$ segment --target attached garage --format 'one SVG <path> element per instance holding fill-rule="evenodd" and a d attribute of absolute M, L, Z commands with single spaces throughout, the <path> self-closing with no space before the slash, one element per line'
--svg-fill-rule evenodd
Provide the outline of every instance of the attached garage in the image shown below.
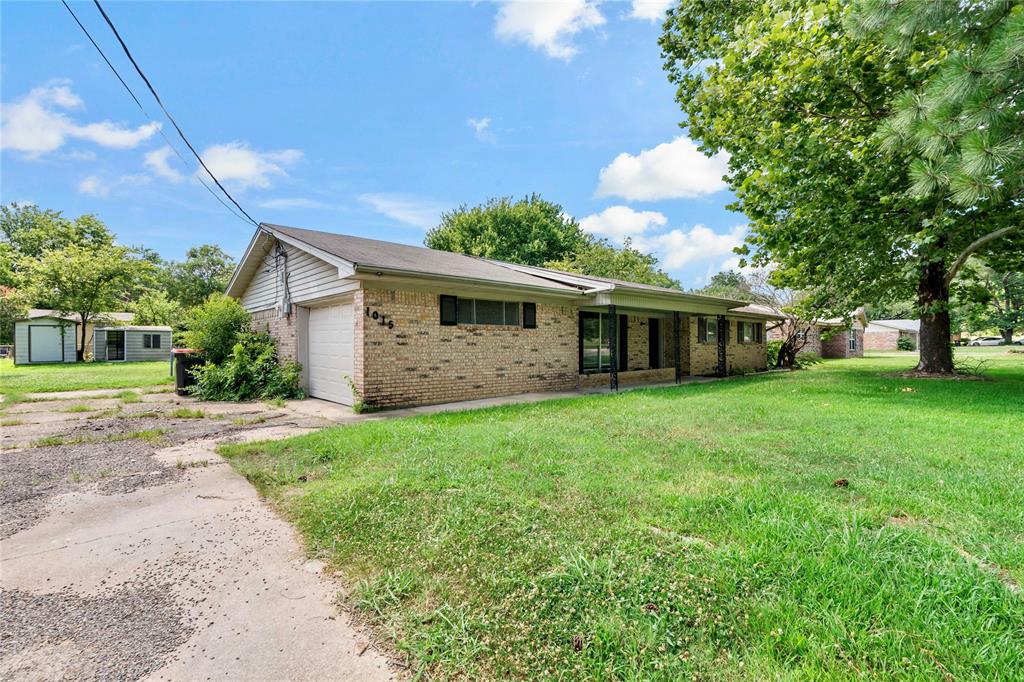
<path fill-rule="evenodd" d="M 351 380 L 353 375 L 354 319 L 352 302 L 343 304 L 312 308 L 308 311 L 306 331 L 306 367 L 308 387 L 308 394 L 312 397 L 348 405 L 354 404 Z"/>
<path fill-rule="evenodd" d="M 14 360 L 16 365 L 76 362 L 76 324 L 56 317 L 39 317 L 16 321 L 15 328 Z"/>

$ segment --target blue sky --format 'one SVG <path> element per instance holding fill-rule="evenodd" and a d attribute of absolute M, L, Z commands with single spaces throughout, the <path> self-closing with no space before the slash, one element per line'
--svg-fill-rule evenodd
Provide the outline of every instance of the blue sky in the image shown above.
<path fill-rule="evenodd" d="M 660 257 L 663 266 L 687 286 L 697 286 L 732 260 L 731 250 L 745 235 L 745 218 L 724 208 L 733 198 L 720 180 L 725 160 L 704 158 L 678 125 L 682 116 L 661 67 L 657 42 L 664 2 L 615 3 L 571 0 L 554 3 L 108 3 L 105 7 L 173 115 L 216 174 L 256 220 L 419 244 L 442 210 L 505 195 L 517 197 L 534 192 L 559 203 L 590 231 L 618 242 L 625 236 Z M 144 244 L 175 260 L 194 244 L 216 243 L 238 257 L 253 230 L 226 211 L 195 181 L 196 165 L 182 163 L 132 101 L 60 3 L 2 3 L 1 201 L 31 202 L 69 214 L 96 213 L 128 244 Z M 134 72 L 92 3 L 73 3 L 73 8 L 166 134 L 184 154 L 185 149 Z"/>

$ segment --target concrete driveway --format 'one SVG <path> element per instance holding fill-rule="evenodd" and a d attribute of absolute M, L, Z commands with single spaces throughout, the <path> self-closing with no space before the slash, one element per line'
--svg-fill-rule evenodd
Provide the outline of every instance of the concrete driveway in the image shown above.
<path fill-rule="evenodd" d="M 167 393 L 139 394 L 139 400 L 92 392 L 85 397 L 10 405 L 3 416 L 0 461 L 0 510 L 2 518 L 0 557 L 0 675 L 3 679 L 304 680 L 392 680 L 396 670 L 336 603 L 341 587 L 316 562 L 308 559 L 295 532 L 260 500 L 254 488 L 213 451 L 218 442 L 285 437 L 328 425 L 346 413 L 333 414 L 331 405 L 304 403 L 282 409 L 260 404 L 202 404 Z"/>

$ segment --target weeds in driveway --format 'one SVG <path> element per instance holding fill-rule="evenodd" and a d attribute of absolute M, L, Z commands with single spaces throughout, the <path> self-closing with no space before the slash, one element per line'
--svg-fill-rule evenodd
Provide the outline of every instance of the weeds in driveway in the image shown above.
<path fill-rule="evenodd" d="M 76 404 L 63 409 L 62 412 L 73 413 L 79 413 L 96 411 L 100 409 L 86 404 Z"/>
<path fill-rule="evenodd" d="M 193 468 L 206 468 L 211 464 L 210 460 L 198 460 L 186 462 L 182 460 L 178 460 L 175 465 L 177 469 L 182 470 Z"/>
<path fill-rule="evenodd" d="M 98 436 L 83 435 L 70 437 L 66 436 L 50 436 L 34 441 L 30 447 L 68 446 L 95 443 L 117 442 L 131 440 L 143 440 L 154 444 L 163 442 L 167 429 L 148 429 L 124 433 L 107 434 Z"/>
<path fill-rule="evenodd" d="M 123 391 L 118 393 L 116 397 L 120 398 L 123 404 L 137 403 L 142 402 L 142 395 L 134 391 Z"/>
<path fill-rule="evenodd" d="M 186 419 L 198 419 L 206 416 L 204 410 L 186 407 L 180 407 L 171 411 L 169 414 L 172 417 Z"/>
<path fill-rule="evenodd" d="M 286 406 L 286 399 L 279 397 L 269 399 L 264 401 L 266 405 L 277 408 L 281 408 Z"/>
<path fill-rule="evenodd" d="M 21 425 L 25 423 L 23 420 L 17 419 L 0 419 L 0 426 L 14 426 Z"/>

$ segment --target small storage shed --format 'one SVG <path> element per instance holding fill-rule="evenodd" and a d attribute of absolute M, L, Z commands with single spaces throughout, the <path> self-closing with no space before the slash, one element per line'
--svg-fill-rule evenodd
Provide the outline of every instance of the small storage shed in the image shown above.
<path fill-rule="evenodd" d="M 172 331 L 170 327 L 160 326 L 109 326 L 95 328 L 93 338 L 93 356 L 95 361 L 152 361 L 169 359 L 172 347 L 171 338 Z"/>
<path fill-rule="evenodd" d="M 40 314 L 15 322 L 14 361 L 16 365 L 60 363 L 76 363 L 76 334 L 78 326 L 74 321 L 62 318 L 56 315 Z M 44 311 L 32 311 L 42 313 Z"/>

